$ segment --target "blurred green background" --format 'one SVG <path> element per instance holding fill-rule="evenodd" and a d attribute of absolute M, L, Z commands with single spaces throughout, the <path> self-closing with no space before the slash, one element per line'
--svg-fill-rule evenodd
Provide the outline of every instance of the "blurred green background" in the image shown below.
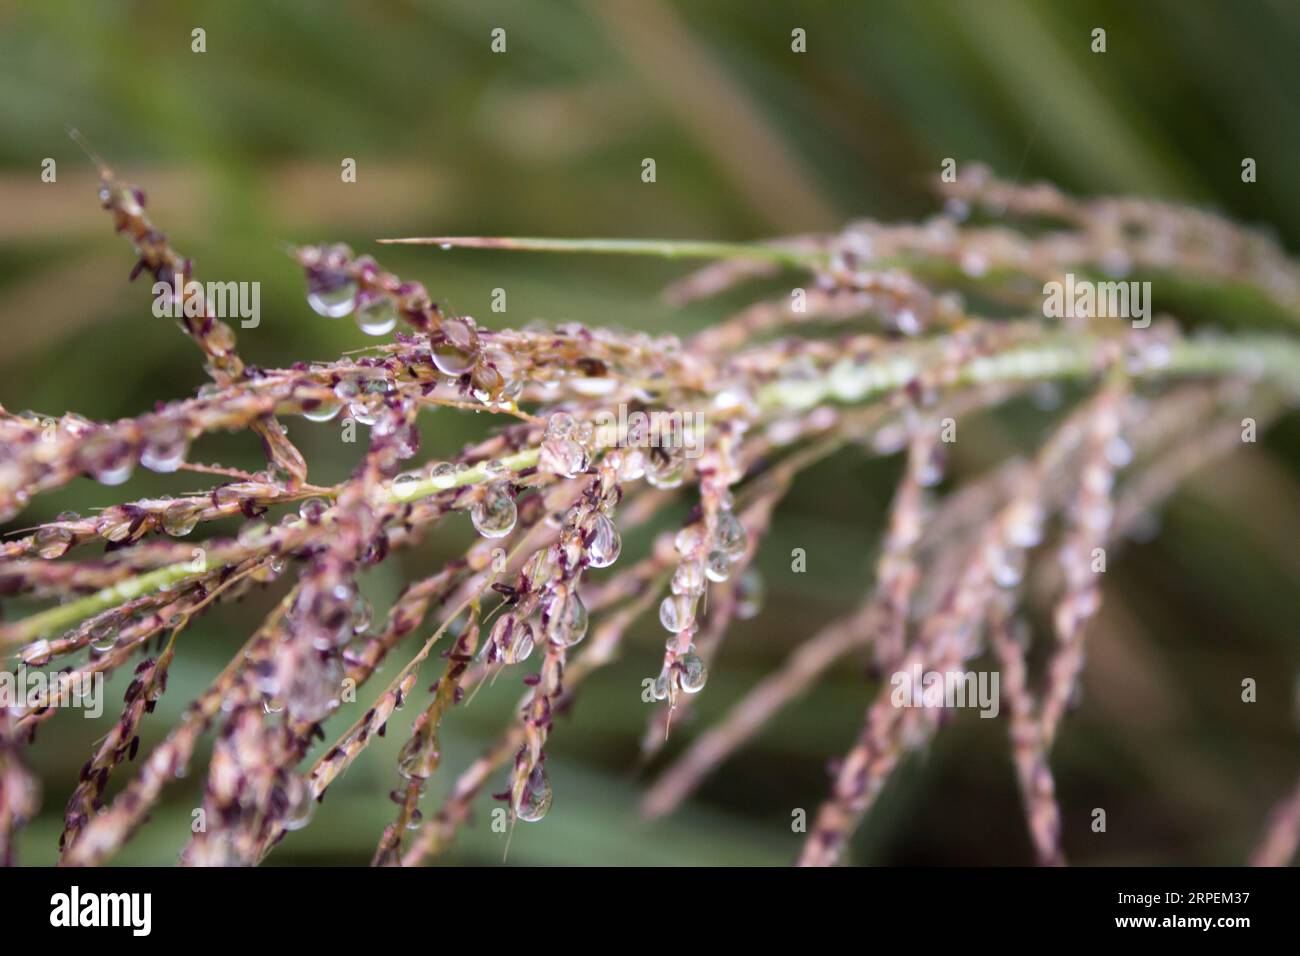
<path fill-rule="evenodd" d="M 378 236 L 499 234 L 746 239 L 833 228 L 851 217 L 910 218 L 935 208 L 926 186 L 944 156 L 985 161 L 1009 178 L 1049 178 L 1075 192 L 1135 192 L 1205 204 L 1272 229 L 1291 251 L 1300 243 L 1300 194 L 1293 179 L 1300 138 L 1300 6 L 1289 0 L 1250 2 L 868 2 L 359 2 L 46 2 L 0 2 L 0 400 L 9 409 L 117 418 L 190 393 L 205 381 L 196 349 L 150 311 L 149 288 L 125 282 L 132 256 L 95 203 L 95 172 L 63 131 L 71 123 L 124 177 L 145 187 L 155 219 L 196 263 L 196 278 L 261 282 L 262 325 L 239 333 L 243 358 L 262 367 L 329 357 L 368 343 L 354 325 L 315 317 L 283 244 L 336 239 L 373 253 Z M 1295 415 L 1255 446 L 1201 474 L 1174 499 L 1155 539 L 1128 547 L 1109 567 L 1105 608 L 1091 633 L 1085 696 L 1055 751 L 1068 856 L 1084 864 L 1242 862 L 1300 766 L 1295 707 L 1300 521 Z M 547 746 L 556 804 L 545 822 L 514 833 L 510 863 L 786 864 L 798 850 L 791 809 L 814 811 L 827 790 L 826 767 L 855 737 L 869 690 L 859 662 L 848 662 L 734 758 L 673 818 L 650 826 L 638 819 L 637 743 L 649 713 L 638 687 L 657 670 L 662 632 L 644 621 L 619 662 L 590 682 Z M 732 632 L 691 723 L 676 725 L 670 757 L 822 624 L 850 608 L 870 580 L 877 537 L 899 463 L 846 452 L 809 472 L 784 503 L 760 561 L 769 587 L 765 612 Z M 658 294 L 684 267 L 653 261 L 387 248 L 380 260 L 457 310 L 517 326 L 535 318 L 687 333 L 730 314 L 754 289 L 675 311 Z M 1031 861 L 1002 722 L 963 715 L 894 780 L 853 846 L 856 863 L 1023 863 Z M 312 825 L 278 847 L 272 863 L 365 863 L 393 810 L 388 800 L 405 718 L 333 788 Z M 167 695 L 142 732 L 150 748 L 223 664 L 280 592 L 273 587 L 241 606 L 221 607 L 183 635 Z M 31 760 L 45 782 L 44 810 L 19 843 L 23 862 L 52 862 L 64 803 L 113 706 L 100 722 L 65 713 L 43 728 Z M 425 810 L 507 721 L 520 687 L 505 679 L 447 719 L 445 777 L 431 784 Z M 206 750 L 118 862 L 173 863 L 199 799 Z M 981 419 L 959 447 L 958 473 L 972 473 L 1040 437 L 1052 416 L 1024 404 Z M 132 496 L 190 491 L 194 478 L 140 473 L 122 490 L 82 481 L 37 501 L 5 531 Z M 363 584 L 381 612 L 405 579 L 428 573 L 468 541 L 468 521 L 452 521 L 444 535 L 371 571 Z M 288 427 L 322 484 L 347 474 L 358 451 L 330 425 L 293 420 Z M 424 422 L 427 455 L 446 454 L 488 426 L 473 416 L 438 413 Z M 496 864 L 502 855 L 484 804 L 446 861 Z M 246 434 L 200 445 L 195 458 L 257 468 L 261 450 Z M 1239 702 L 1241 678 L 1259 680 L 1259 703 Z M 508 316 L 490 316 L 494 287 L 508 290 Z M 790 573 L 792 547 L 808 550 L 808 574 Z M 1087 829 L 1095 806 L 1109 811 L 1107 835 Z M 1258 160 L 1258 183 L 1240 182 L 1242 157 Z M 1090 53 L 1090 31 L 1107 29 L 1107 53 Z M 507 54 L 491 53 L 489 32 L 507 30 Z M 640 182 L 642 158 L 656 158 L 657 183 Z M 40 182 L 43 158 L 57 160 L 57 183 Z M 807 30 L 807 53 L 791 52 L 792 28 Z M 356 159 L 357 182 L 341 183 L 340 162 Z M 191 53 L 192 28 L 206 30 L 206 53 Z M 349 708 L 326 727 L 331 738 L 356 715 Z"/>

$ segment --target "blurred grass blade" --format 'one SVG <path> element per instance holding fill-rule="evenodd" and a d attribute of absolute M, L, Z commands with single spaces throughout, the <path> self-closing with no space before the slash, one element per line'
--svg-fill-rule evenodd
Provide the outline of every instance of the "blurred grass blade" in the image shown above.
<path fill-rule="evenodd" d="M 776 245 L 683 240 L 637 239 L 568 239 L 533 237 L 444 236 L 383 239 L 376 240 L 382 244 L 436 245 L 445 248 L 472 248 L 569 253 L 584 253 L 653 256 L 671 259 L 738 259 L 769 262 L 799 268 L 807 268 L 820 262 L 824 256 L 814 252 Z"/>

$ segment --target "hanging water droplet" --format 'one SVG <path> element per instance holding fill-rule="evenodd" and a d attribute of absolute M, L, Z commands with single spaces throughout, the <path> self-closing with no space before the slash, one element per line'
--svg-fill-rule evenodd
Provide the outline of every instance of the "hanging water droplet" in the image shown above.
<path fill-rule="evenodd" d="M 694 560 L 681 562 L 675 571 L 671 583 L 672 594 L 685 595 L 698 595 L 705 589 L 704 576 L 704 569 L 700 563 Z"/>
<path fill-rule="evenodd" d="M 111 650 L 116 646 L 118 631 L 115 625 L 110 622 L 94 626 L 90 632 L 90 645 L 93 650 L 99 653 L 105 653 Z"/>
<path fill-rule="evenodd" d="M 695 597 L 685 594 L 674 594 L 664 598 L 660 606 L 659 616 L 662 626 L 671 633 L 679 633 L 691 626 L 694 620 Z"/>
<path fill-rule="evenodd" d="M 671 688 L 669 674 L 667 671 L 663 671 L 656 679 L 652 688 L 652 693 L 655 699 L 661 701 L 667 699 L 669 696 Z"/>
<path fill-rule="evenodd" d="M 388 334 L 397 323 L 398 316 L 391 299 L 381 294 L 363 293 L 358 301 L 355 318 L 360 330 L 369 335 L 378 336 Z"/>
<path fill-rule="evenodd" d="M 304 418 L 314 422 L 325 422 L 330 421 L 338 415 L 342 408 L 342 403 L 335 401 L 323 400 L 310 408 L 304 408 L 302 414 Z"/>
<path fill-rule="evenodd" d="M 437 768 L 437 755 L 427 738 L 422 734 L 417 734 L 409 739 L 400 751 L 398 761 L 398 769 L 401 776 L 409 780 L 414 778 L 427 779 Z"/>
<path fill-rule="evenodd" d="M 434 346 L 431 351 L 434 365 L 444 374 L 457 377 L 471 370 L 475 362 L 475 356 L 472 352 L 464 350 L 448 342 L 444 342 Z"/>
<path fill-rule="evenodd" d="M 314 812 L 315 800 L 312 799 L 310 789 L 302 778 L 295 775 L 291 779 L 287 791 L 288 798 L 286 810 L 281 822 L 286 831 L 295 831 L 301 829 L 309 823 Z"/>
<path fill-rule="evenodd" d="M 337 319 L 346 316 L 354 310 L 356 303 L 357 285 L 343 274 L 331 274 L 315 280 L 307 295 L 307 301 L 310 307 L 321 316 Z"/>
<path fill-rule="evenodd" d="M 703 571 L 710 581 L 717 582 L 726 582 L 730 576 L 731 558 L 721 550 L 715 549 L 708 554 Z"/>
<path fill-rule="evenodd" d="M 704 688 L 708 674 L 707 667 L 702 659 L 696 653 L 687 653 L 679 658 L 677 662 L 678 684 L 682 691 L 689 694 L 694 694 L 699 692 Z"/>
<path fill-rule="evenodd" d="M 573 437 L 576 427 L 575 419 L 567 412 L 556 412 L 549 417 L 544 437 L 546 439 L 567 439 Z"/>
<path fill-rule="evenodd" d="M 548 438 L 542 444 L 539 457 L 539 469 L 545 472 L 555 474 L 568 479 L 584 472 L 588 466 L 588 455 L 583 446 L 571 438 Z"/>
<path fill-rule="evenodd" d="M 513 498 L 504 486 L 494 486 L 487 489 L 483 497 L 471 507 L 471 520 L 476 530 L 486 538 L 499 538 L 508 534 L 514 529 L 517 519 L 517 507 Z"/>
<path fill-rule="evenodd" d="M 49 560 L 56 559 L 63 556 L 71 548 L 74 537 L 72 532 L 64 528 L 48 526 L 43 526 L 36 532 L 35 541 L 37 552 L 41 558 Z"/>
<path fill-rule="evenodd" d="M 621 537 L 613 522 L 603 513 L 597 512 L 591 517 L 588 532 L 591 541 L 588 547 L 588 565 L 593 568 L 603 568 L 614 564 L 621 552 Z"/>
<path fill-rule="evenodd" d="M 554 548 L 548 547 L 537 550 L 528 560 L 523 567 L 523 575 L 528 581 L 532 590 L 538 591 L 547 589 L 558 573 L 558 556 Z"/>
<path fill-rule="evenodd" d="M 694 553 L 699 547 L 703 540 L 704 535 L 703 526 L 697 522 L 687 525 L 679 530 L 674 537 L 674 547 L 680 555 L 686 556 Z"/>
<path fill-rule="evenodd" d="M 553 596 L 547 609 L 547 637 L 551 642 L 564 646 L 573 646 L 579 643 L 585 638 L 588 627 L 588 611 L 577 594 L 571 593 Z"/>
<path fill-rule="evenodd" d="M 167 506 L 163 511 L 161 520 L 163 529 L 167 534 L 176 537 L 182 537 L 188 535 L 197 525 L 201 508 L 184 501 L 175 501 Z"/>
<path fill-rule="evenodd" d="M 373 426 L 378 419 L 378 412 L 371 409 L 365 402 L 354 402 L 349 407 L 349 415 L 357 422 L 362 425 Z"/>
<path fill-rule="evenodd" d="M 539 764 L 533 768 L 514 805 L 515 814 L 518 819 L 527 822 L 535 822 L 544 818 L 551 806 L 553 797 L 550 781 L 543 767 Z"/>
<path fill-rule="evenodd" d="M 743 525 L 737 517 L 730 511 L 721 511 L 717 518 L 714 539 L 714 547 L 732 559 L 741 557 L 747 548 L 748 540 L 747 533 Z"/>
<path fill-rule="evenodd" d="M 523 662 L 530 656 L 534 648 L 533 626 L 527 621 L 519 621 L 512 630 L 510 641 L 503 650 L 503 658 L 505 663 L 514 664 Z"/>
<path fill-rule="evenodd" d="M 140 461 L 146 467 L 156 472 L 169 473 L 176 471 L 183 463 L 189 447 L 189 440 L 183 426 L 178 423 L 165 423 L 152 431 L 146 438 L 142 449 Z"/>
<path fill-rule="evenodd" d="M 126 443 L 117 439 L 106 431 L 91 433 L 83 442 L 80 451 L 87 473 L 98 482 L 107 486 L 115 486 L 123 483 L 131 476 L 135 463 L 134 453 Z"/>
<path fill-rule="evenodd" d="M 685 457 L 682 449 L 659 447 L 653 447 L 647 452 L 645 464 L 645 477 L 648 483 L 657 488 L 667 490 L 680 486 L 683 480 Z"/>
<path fill-rule="evenodd" d="M 353 617 L 352 628 L 355 633 L 363 633 L 370 625 L 373 618 L 373 607 L 363 594 L 357 593 L 353 606 Z"/>

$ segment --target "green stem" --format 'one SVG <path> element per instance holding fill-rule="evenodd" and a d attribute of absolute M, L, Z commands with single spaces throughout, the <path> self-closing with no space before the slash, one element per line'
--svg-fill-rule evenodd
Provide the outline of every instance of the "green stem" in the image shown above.
<path fill-rule="evenodd" d="M 823 253 L 796 249 L 774 244 L 652 239 L 570 239 L 531 237 L 485 237 L 445 236 L 385 239 L 377 240 L 382 244 L 435 245 L 443 247 L 471 248 L 569 253 L 587 253 L 653 256 L 670 259 L 730 259 L 766 262 L 802 269 L 811 268 L 824 263 L 826 258 Z"/>
<path fill-rule="evenodd" d="M 1134 370 L 1136 379 L 1200 375 L 1258 375 L 1300 395 L 1300 342 L 1281 336 L 1255 335 L 1232 338 L 1202 338 L 1173 343 L 1164 362 Z M 934 342 L 921 341 L 911 355 L 906 352 L 861 363 L 845 359 L 817 378 L 773 381 L 758 393 L 759 406 L 772 411 L 800 411 L 826 401 L 857 403 L 908 385 L 931 361 L 942 361 L 942 348 L 936 351 Z M 1115 346 L 1114 340 L 1087 334 L 1079 336 L 1064 335 L 1013 347 L 969 361 L 958 374 L 957 384 L 977 385 L 1001 382 L 1087 378 L 1095 373 L 1102 349 Z M 140 574 L 85 597 L 30 616 L 5 628 L 0 643 L 18 643 L 71 627 L 96 614 L 205 572 L 192 562 L 181 562 Z M 498 478 L 481 463 L 443 478 L 426 478 L 384 486 L 381 500 L 391 503 L 414 501 L 456 488 L 479 484 Z M 528 448 L 499 459 L 507 471 L 515 473 L 537 465 L 540 449 Z"/>

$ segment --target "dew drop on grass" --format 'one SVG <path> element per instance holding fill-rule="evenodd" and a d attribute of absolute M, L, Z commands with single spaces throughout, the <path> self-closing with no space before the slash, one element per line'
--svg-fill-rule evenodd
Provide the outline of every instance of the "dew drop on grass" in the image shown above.
<path fill-rule="evenodd" d="M 340 402 L 327 400 L 321 402 L 309 409 L 304 409 L 302 413 L 304 418 L 314 422 L 328 422 L 335 418 L 341 410 L 342 406 Z"/>
<path fill-rule="evenodd" d="M 112 623 L 105 623 L 94 626 L 90 632 L 90 647 L 98 653 L 105 653 L 113 649 L 116 645 L 118 634 L 117 628 Z"/>
<path fill-rule="evenodd" d="M 321 497 L 310 497 L 301 502 L 298 509 L 300 517 L 312 525 L 318 524 L 328 508 L 328 503 Z"/>
<path fill-rule="evenodd" d="M 504 487 L 493 487 L 488 489 L 484 497 L 475 503 L 471 509 L 471 520 L 476 530 L 483 536 L 489 538 L 500 538 L 508 534 L 514 529 L 517 519 L 517 507 L 514 500 Z"/>
<path fill-rule="evenodd" d="M 473 367 L 475 359 L 474 354 L 449 343 L 445 342 L 433 347 L 431 351 L 434 365 L 444 374 L 457 377 L 467 372 Z"/>
<path fill-rule="evenodd" d="M 726 582 L 730 576 L 731 564 L 731 558 L 721 550 L 715 549 L 710 552 L 706 559 L 704 572 L 710 581 L 717 582 Z"/>
<path fill-rule="evenodd" d="M 591 525 L 588 532 L 591 538 L 588 548 L 588 564 L 594 568 L 603 568 L 614 564 L 621 552 L 621 537 L 613 523 L 605 514 L 598 512 L 591 518 Z"/>
<path fill-rule="evenodd" d="M 340 318 L 348 315 L 353 311 L 356 303 L 357 285 L 349 280 L 340 281 L 332 281 L 322 284 L 308 292 L 307 299 L 308 304 L 317 314 L 329 318 Z"/>
<path fill-rule="evenodd" d="M 678 684 L 682 691 L 689 694 L 694 694 L 699 692 L 704 688 L 708 674 L 707 667 L 702 659 L 696 653 L 688 653 L 678 658 Z"/>
<path fill-rule="evenodd" d="M 162 527 L 167 534 L 176 537 L 182 537 L 188 535 L 198 523 L 200 509 L 190 503 L 182 501 L 176 501 L 166 507 L 162 515 Z"/>
<path fill-rule="evenodd" d="M 555 644 L 568 647 L 576 645 L 585 638 L 588 627 L 588 611 L 576 592 L 552 598 L 548 608 L 547 625 L 547 638 Z"/>
<path fill-rule="evenodd" d="M 168 424 L 160 427 L 147 437 L 143 446 L 140 460 L 143 465 L 151 470 L 161 473 L 170 473 L 178 470 L 184 462 L 189 446 L 188 438 L 183 428 L 177 424 Z"/>
<path fill-rule="evenodd" d="M 659 616 L 662 626 L 671 633 L 679 633 L 690 627 L 694 619 L 695 600 L 693 596 L 685 594 L 673 594 L 664 598 L 660 605 Z"/>
<path fill-rule="evenodd" d="M 536 822 L 544 818 L 551 806 L 553 797 L 552 788 L 548 777 L 542 766 L 538 764 L 531 772 L 514 806 L 515 813 L 518 819 L 527 822 Z"/>
<path fill-rule="evenodd" d="M 731 511 L 723 511 L 718 515 L 714 539 L 715 548 L 728 557 L 734 559 L 744 554 L 748 541 L 747 534 L 740 520 Z"/>
<path fill-rule="evenodd" d="M 63 556 L 71 547 L 74 535 L 71 531 L 63 528 L 46 526 L 39 529 L 36 534 L 35 539 L 38 554 L 41 558 L 49 560 L 56 559 Z"/>
<path fill-rule="evenodd" d="M 397 313 L 391 301 L 387 296 L 366 297 L 356 308 L 355 319 L 361 331 L 369 335 L 376 336 L 387 335 L 395 326 L 398 318 Z"/>

